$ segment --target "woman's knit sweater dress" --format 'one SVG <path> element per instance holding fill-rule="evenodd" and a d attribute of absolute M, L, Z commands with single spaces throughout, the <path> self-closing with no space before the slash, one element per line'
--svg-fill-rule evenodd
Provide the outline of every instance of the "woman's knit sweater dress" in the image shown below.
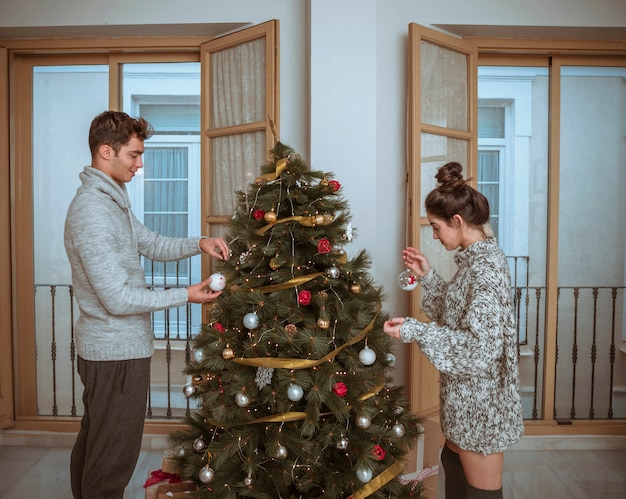
<path fill-rule="evenodd" d="M 422 302 L 423 310 L 434 322 L 424 323 L 408 317 L 399 331 L 402 342 L 416 341 L 426 356 L 440 373 L 441 428 L 445 437 L 463 449 L 485 454 L 497 453 L 519 440 L 524 430 L 519 388 L 517 347 L 511 298 L 510 275 L 505 256 L 493 237 L 473 244 L 454 255 L 459 270 L 448 284 L 434 269 L 420 279 L 423 295 Z"/>

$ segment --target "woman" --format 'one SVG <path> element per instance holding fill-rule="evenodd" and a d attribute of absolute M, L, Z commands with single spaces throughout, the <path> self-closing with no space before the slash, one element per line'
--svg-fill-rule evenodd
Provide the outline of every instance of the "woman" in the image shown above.
<path fill-rule="evenodd" d="M 458 270 L 450 282 L 446 282 L 431 266 L 427 258 L 415 248 L 409 247 L 402 251 L 405 265 L 417 275 L 421 285 L 423 310 L 433 322 L 421 322 L 413 318 L 392 318 L 383 325 L 386 333 L 405 342 L 416 341 L 424 353 L 440 373 L 441 428 L 446 440 L 441 459 L 445 474 L 446 498 L 502 498 L 503 450 L 520 439 L 523 432 L 523 420 L 519 392 L 517 351 L 511 295 L 509 270 L 504 254 L 497 244 L 489 227 L 489 206 L 486 198 L 466 183 L 462 176 L 462 165 L 453 161 L 441 167 L 435 177 L 439 184 L 426 198 L 425 205 L 428 219 L 433 229 L 433 237 L 441 242 L 448 251 L 460 250 L 454 255 Z"/>

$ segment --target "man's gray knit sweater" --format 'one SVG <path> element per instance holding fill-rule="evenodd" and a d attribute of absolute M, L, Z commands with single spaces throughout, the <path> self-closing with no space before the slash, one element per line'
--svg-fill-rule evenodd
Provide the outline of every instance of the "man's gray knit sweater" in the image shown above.
<path fill-rule="evenodd" d="M 120 186 L 104 173 L 92 167 L 85 167 L 80 176 L 82 183 L 69 207 L 65 224 L 64 239 L 66 251 L 71 265 L 74 293 L 80 309 L 80 315 L 75 326 L 75 335 L 78 355 L 88 361 L 107 361 L 137 359 L 150 357 L 154 350 L 149 312 L 185 305 L 188 297 L 186 288 L 155 291 L 148 289 L 139 255 L 161 261 L 171 261 L 189 257 L 200 253 L 199 238 L 169 238 L 150 231 L 132 213 L 128 196 L 124 185 Z"/>
<path fill-rule="evenodd" d="M 459 270 L 448 284 L 434 269 L 420 280 L 423 294 L 422 303 L 425 314 L 434 321 L 427 324 L 408 317 L 400 328 L 400 336 L 403 342 L 416 341 L 440 374 L 440 405 L 441 426 L 445 437 L 463 449 L 485 454 L 500 452 L 520 438 L 524 429 L 519 393 L 518 364 L 515 327 L 511 299 L 510 274 L 504 255 L 494 238 L 472 244 L 454 256 Z"/>

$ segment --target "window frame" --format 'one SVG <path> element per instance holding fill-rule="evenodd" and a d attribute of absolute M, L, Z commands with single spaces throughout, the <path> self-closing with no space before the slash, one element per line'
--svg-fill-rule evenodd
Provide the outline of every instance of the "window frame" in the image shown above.
<path fill-rule="evenodd" d="M 2 376 L 0 407 L 0 424 L 22 430 L 78 431 L 78 418 L 42 418 L 38 416 L 36 393 L 36 352 L 33 285 L 34 281 L 33 214 L 33 185 L 31 176 L 32 152 L 31 121 L 27 118 L 32 115 L 32 67 L 38 65 L 109 65 L 109 109 L 121 109 L 121 65 L 128 62 L 202 62 L 201 51 L 204 44 L 216 40 L 214 36 L 193 36 L 164 38 L 99 38 L 0 40 L 0 59 L 8 69 L 6 77 L 0 80 L 0 94 L 6 97 L 0 105 L 1 116 L 0 121 L 1 143 L 7 143 L 0 161 L 6 161 L 7 182 L 3 184 L 7 195 L 0 197 L 11 205 L 6 218 L 0 219 L 2 226 L 8 222 L 5 233 L 13 235 L 5 246 L 0 247 L 0 257 L 13 272 L 2 281 L 0 292 L 0 304 L 2 311 L 2 343 L 0 365 L 10 367 L 11 376 Z M 274 36 L 271 48 L 271 73 L 268 77 L 272 106 L 265 123 L 266 128 L 278 127 L 278 37 Z M 146 424 L 153 433 L 169 433 L 175 421 L 169 420 L 164 424 L 148 420 Z M 206 171 L 210 166 L 210 158 L 201 153 L 201 170 Z M 265 23 L 274 33 L 278 32 L 277 21 Z M 208 274 L 210 270 L 203 257 L 203 273 Z M 241 37 L 237 32 L 223 36 L 222 41 L 233 35 Z M 206 212 L 201 212 L 201 219 L 208 220 Z M 201 75 L 205 74 L 207 68 L 201 65 Z M 5 314 L 5 302 L 11 314 Z M 13 346 L 5 348 L 7 342 Z"/>
<path fill-rule="evenodd" d="M 561 65 L 581 64 L 586 60 L 598 66 L 623 65 L 626 54 L 626 41 L 560 40 L 541 39 L 534 40 L 502 38 L 470 37 L 457 38 L 438 32 L 439 37 L 446 38 L 450 44 L 465 42 L 475 46 L 478 54 L 474 67 L 487 65 L 538 66 L 549 65 L 553 72 L 549 90 L 551 103 L 558 102 L 560 98 L 559 89 L 560 76 L 559 71 Z M 550 418 L 554 408 L 555 371 L 549 367 L 555 365 L 556 347 L 557 276 L 558 232 L 553 230 L 548 232 L 547 249 L 548 269 L 546 273 L 546 309 L 545 328 L 547 338 L 545 344 L 542 407 L 543 416 L 538 421 L 526 421 L 527 434 L 576 434 L 582 431 L 598 434 L 623 431 L 626 425 L 623 421 L 596 422 L 574 421 L 571 426 L 560 426 Z M 411 385 L 412 407 L 434 421 L 438 418 L 438 407 L 429 406 L 428 402 L 436 398 L 428 378 L 428 373 L 421 352 L 412 352 L 408 380 L 421 380 Z M 559 179 L 559 116 L 551 116 L 549 127 L 550 144 L 548 156 L 549 169 L 548 176 L 548 227 L 558 227 L 558 217 Z M 409 169 L 419 168 L 419 120 L 409 119 Z M 415 96 L 419 96 L 419 79 L 416 73 L 415 60 L 409 58 L 409 108 L 410 116 L 419 116 L 419 105 L 415 103 Z M 413 213 L 420 208 L 414 204 L 417 198 L 410 195 L 409 212 L 409 227 L 419 227 L 419 218 Z M 411 311 L 417 317 L 420 313 L 419 295 L 411 299 Z M 409 186 L 409 192 L 419 193 L 419 183 L 414 180 Z M 419 244 L 418 236 L 412 236 L 410 242 Z M 414 44 L 409 26 L 409 44 Z M 418 178 L 420 174 L 415 174 L 412 178 Z M 419 30 L 428 30 L 420 26 Z M 468 174 L 473 172 L 469 167 Z"/>

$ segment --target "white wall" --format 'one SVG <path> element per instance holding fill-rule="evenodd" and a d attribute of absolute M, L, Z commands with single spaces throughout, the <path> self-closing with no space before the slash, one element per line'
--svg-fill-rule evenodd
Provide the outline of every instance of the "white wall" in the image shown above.
<path fill-rule="evenodd" d="M 0 5 L 0 28 L 26 28 L 56 26 L 213 23 L 247 22 L 257 24 L 272 19 L 280 19 L 281 52 L 280 56 L 281 140 L 297 149 L 316 169 L 332 171 L 343 186 L 350 205 L 357 238 L 348 250 L 351 254 L 364 247 L 374 259 L 373 275 L 390 297 L 384 308 L 395 316 L 407 313 L 408 295 L 397 288 L 396 278 L 401 269 L 400 252 L 405 242 L 406 226 L 405 220 L 407 31 L 410 21 L 429 26 L 441 24 L 599 27 L 626 27 L 626 2 L 622 0 L 478 0 L 439 0 L 302 0 L 134 0 L 107 0 L 106 5 L 100 0 L 4 0 Z"/>

